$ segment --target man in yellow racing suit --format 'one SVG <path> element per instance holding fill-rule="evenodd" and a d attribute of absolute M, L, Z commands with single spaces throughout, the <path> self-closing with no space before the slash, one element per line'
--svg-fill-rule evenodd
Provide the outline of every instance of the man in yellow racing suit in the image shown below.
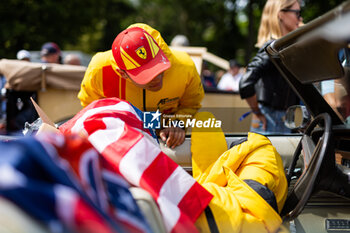
<path fill-rule="evenodd" d="M 85 74 L 78 97 L 84 107 L 95 100 L 108 97 L 116 97 L 128 101 L 138 108 L 144 111 L 152 111 L 159 110 L 160 112 L 177 118 L 193 116 L 201 106 L 201 102 L 204 96 L 203 87 L 194 63 L 187 53 L 180 51 L 171 50 L 166 44 L 158 31 L 145 24 L 138 23 L 130 26 L 117 36 L 112 46 L 112 50 L 97 53 L 92 59 Z M 169 127 L 160 131 L 160 138 L 165 141 L 168 146 L 173 148 L 183 143 L 185 136 L 185 131 L 177 127 Z M 142 29 L 142 37 L 139 36 L 139 30 L 134 31 L 135 28 Z M 135 41 L 142 41 L 141 45 L 134 45 Z M 158 59 L 158 63 L 153 62 Z"/>

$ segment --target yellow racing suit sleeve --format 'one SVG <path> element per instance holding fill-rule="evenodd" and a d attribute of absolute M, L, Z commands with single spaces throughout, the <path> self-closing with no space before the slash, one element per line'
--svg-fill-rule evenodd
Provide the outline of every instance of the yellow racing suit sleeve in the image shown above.
<path fill-rule="evenodd" d="M 201 103 L 204 97 L 204 91 L 202 83 L 194 62 L 188 54 L 182 51 L 172 50 L 172 56 L 171 58 L 173 62 L 172 65 L 174 67 L 174 71 L 172 75 L 177 82 L 184 82 L 185 89 L 179 101 L 178 106 L 174 113 L 178 117 L 175 117 L 179 120 L 186 120 L 190 114 L 192 118 L 201 107 Z"/>
<path fill-rule="evenodd" d="M 201 102 L 204 97 L 204 90 L 202 85 L 201 80 L 197 71 L 194 64 L 193 63 L 193 68 L 190 77 L 189 76 L 188 84 L 184 93 L 180 100 L 179 107 L 177 111 L 176 110 L 176 115 L 189 115 L 194 116 L 196 113 L 201 107 Z"/>
<path fill-rule="evenodd" d="M 105 97 L 104 93 L 103 92 L 103 80 L 102 67 L 96 66 L 96 62 L 97 64 L 99 62 L 100 54 L 96 54 L 92 59 L 85 73 L 83 80 L 81 84 L 81 88 L 78 94 L 78 98 L 79 98 L 82 106 L 84 107 L 86 106 L 95 100 L 100 99 Z"/>

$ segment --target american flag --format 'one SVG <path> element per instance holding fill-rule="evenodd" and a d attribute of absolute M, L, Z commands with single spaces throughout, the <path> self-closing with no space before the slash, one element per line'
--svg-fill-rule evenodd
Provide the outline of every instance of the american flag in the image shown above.
<path fill-rule="evenodd" d="M 70 133 L 75 133 L 87 135 L 90 142 L 104 158 L 104 168 L 116 174 L 120 174 L 131 184 L 144 189 L 149 192 L 156 201 L 158 205 L 168 232 L 198 232 L 193 224 L 212 199 L 212 195 L 199 184 L 184 170 L 166 155 L 161 151 L 153 132 L 143 128 L 142 112 L 133 106 L 128 102 L 115 98 L 104 98 L 106 99 L 96 100 L 86 107 L 73 118 L 59 128 L 61 132 Z"/>
<path fill-rule="evenodd" d="M 52 232 L 101 232 L 105 233 L 122 232 L 150 232 L 150 229 L 136 203 L 128 189 L 129 187 L 125 180 L 116 174 L 102 169 L 101 158 L 98 153 L 86 139 L 72 134 L 68 135 L 48 134 L 37 138 L 31 137 L 0 143 L 0 150 L 4 152 L 0 156 L 0 196 L 10 201 L 18 206 L 30 216 L 44 225 Z"/>

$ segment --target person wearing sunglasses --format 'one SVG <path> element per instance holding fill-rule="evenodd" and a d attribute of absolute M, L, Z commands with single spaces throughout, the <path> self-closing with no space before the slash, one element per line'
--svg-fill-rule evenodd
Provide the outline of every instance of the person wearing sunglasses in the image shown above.
<path fill-rule="evenodd" d="M 300 4 L 299 0 L 268 0 L 264 7 L 261 19 L 256 46 L 260 48 L 257 54 L 248 65 L 245 73 L 240 81 L 239 90 L 241 98 L 246 100 L 253 113 L 250 131 L 263 134 L 280 133 L 289 133 L 290 131 L 284 124 L 284 115 L 287 108 L 292 105 L 299 104 L 300 100 L 281 75 L 272 63 L 264 49 L 274 40 L 278 39 L 298 28 L 302 23 Z"/>
<path fill-rule="evenodd" d="M 301 10 L 299 9 L 300 10 L 294 9 L 283 9 L 280 11 L 285 12 L 292 12 L 296 14 L 297 18 L 301 18 Z"/>

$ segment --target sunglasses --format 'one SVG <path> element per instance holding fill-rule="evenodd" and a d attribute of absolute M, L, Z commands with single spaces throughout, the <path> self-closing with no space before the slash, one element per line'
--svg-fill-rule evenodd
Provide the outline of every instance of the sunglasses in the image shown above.
<path fill-rule="evenodd" d="M 299 20 L 301 17 L 301 10 L 291 9 L 281 9 L 281 11 L 286 12 L 294 12 Z"/>

